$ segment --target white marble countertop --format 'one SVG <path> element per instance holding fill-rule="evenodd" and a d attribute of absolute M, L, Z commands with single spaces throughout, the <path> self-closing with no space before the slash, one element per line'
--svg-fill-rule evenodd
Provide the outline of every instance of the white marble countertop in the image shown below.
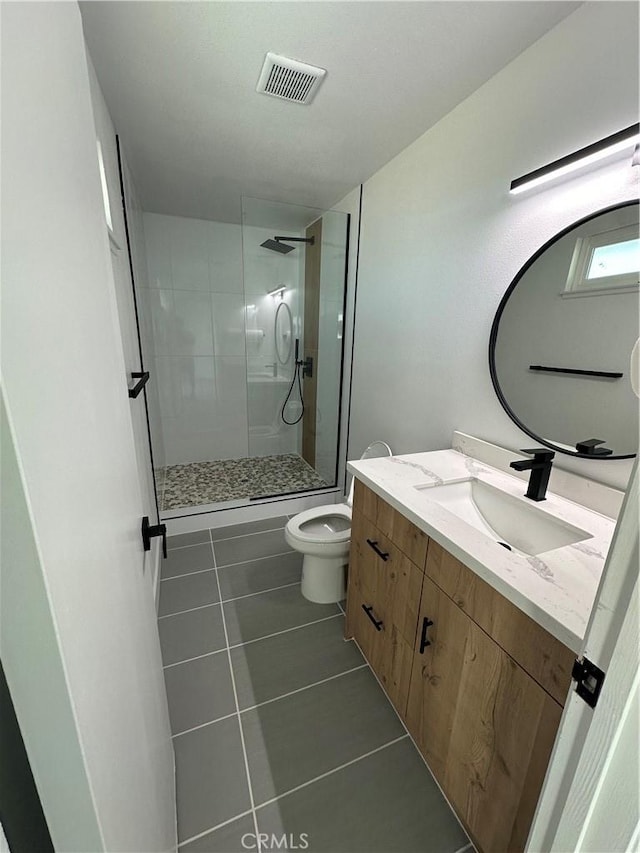
<path fill-rule="evenodd" d="M 582 541 L 533 556 L 508 551 L 429 497 L 427 491 L 419 491 L 416 486 L 439 485 L 477 477 L 526 502 L 522 480 L 501 471 L 456 450 L 437 451 L 349 462 L 347 470 L 402 514 L 563 643 L 577 653 L 580 649 L 615 526 L 614 520 L 549 492 L 546 500 L 534 504 L 540 510 L 588 532 L 590 536 Z"/>

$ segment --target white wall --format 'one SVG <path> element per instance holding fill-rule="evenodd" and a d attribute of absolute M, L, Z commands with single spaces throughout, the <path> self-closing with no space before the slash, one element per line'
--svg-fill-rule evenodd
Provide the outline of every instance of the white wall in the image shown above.
<path fill-rule="evenodd" d="M 63 850 L 77 822 L 85 834 L 73 843 L 81 850 L 168 850 L 175 846 L 175 808 L 173 758 L 154 605 L 143 570 L 143 553 L 140 532 L 142 507 L 126 383 L 126 374 L 97 164 L 95 132 L 81 22 L 77 4 L 19 3 L 2 5 L 2 245 L 3 249 L 2 374 L 5 398 L 41 572 L 32 582 L 46 591 L 47 605 L 65 675 L 68 698 L 93 803 L 90 815 L 86 796 L 77 798 L 61 822 L 52 822 L 54 846 Z M 6 674 L 47 819 L 57 807 L 57 793 L 42 781 L 55 773 L 58 787 L 66 787 L 64 764 L 44 769 L 35 743 L 38 738 L 55 739 L 58 730 L 49 718 L 45 679 L 30 686 L 39 700 L 23 686 L 30 668 L 29 654 L 38 658 L 39 626 L 31 610 L 17 611 L 21 618 L 3 624 L 3 650 L 13 648 Z M 34 646 L 14 642 L 7 634 L 12 625 L 23 630 Z M 12 571 L 38 571 L 27 555 Z"/>
<path fill-rule="evenodd" d="M 637 121 L 638 95 L 638 9 L 634 3 L 587 3 L 528 49 L 369 180 L 364 187 L 355 341 L 350 458 L 358 457 L 372 438 L 386 438 L 397 453 L 450 447 L 452 431 L 458 429 L 513 449 L 527 447 L 530 440 L 511 423 L 494 394 L 488 371 L 488 339 L 493 316 L 504 290 L 529 256 L 563 227 L 599 208 L 637 195 L 637 184 L 628 161 L 608 166 L 529 195 L 508 196 L 510 180 Z M 582 462 L 562 456 L 556 464 L 617 487 L 625 486 L 630 468 L 628 462 Z"/>

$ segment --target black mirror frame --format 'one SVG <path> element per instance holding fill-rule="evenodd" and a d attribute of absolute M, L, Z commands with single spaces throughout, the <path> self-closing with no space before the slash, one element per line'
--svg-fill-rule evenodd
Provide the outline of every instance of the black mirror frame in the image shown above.
<path fill-rule="evenodd" d="M 495 359 L 495 351 L 500 321 L 506 305 L 512 293 L 527 271 L 544 252 L 552 245 L 574 229 L 604 214 L 627 207 L 640 205 L 640 201 L 636 199 L 615 204 L 597 211 L 571 224 L 550 239 L 530 257 L 518 272 L 512 281 L 501 299 L 492 324 L 489 341 L 489 370 L 494 389 L 500 403 L 511 420 L 526 434 L 542 445 L 573 458 L 577 458 L 601 461 L 632 459 L 636 457 L 637 453 L 621 455 L 612 455 L 604 457 L 569 451 L 541 437 L 524 424 L 513 411 L 509 405 L 503 393 L 498 380 Z"/>

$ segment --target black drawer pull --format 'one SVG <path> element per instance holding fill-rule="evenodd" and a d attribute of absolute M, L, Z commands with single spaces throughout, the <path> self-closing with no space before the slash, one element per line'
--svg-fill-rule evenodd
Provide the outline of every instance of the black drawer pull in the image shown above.
<path fill-rule="evenodd" d="M 424 616 L 422 630 L 419 653 L 423 654 L 426 647 L 432 644 L 427 638 L 427 629 L 435 623 L 431 620 Z"/>
<path fill-rule="evenodd" d="M 128 389 L 128 396 L 133 399 L 137 398 L 150 378 L 150 375 L 148 371 L 142 372 L 132 372 L 131 377 L 138 380 L 133 387 Z"/>
<path fill-rule="evenodd" d="M 367 606 L 363 604 L 362 608 L 365 612 L 375 627 L 377 631 L 381 631 L 383 626 L 383 622 L 376 620 L 372 614 L 373 606 Z"/>
<path fill-rule="evenodd" d="M 384 562 L 389 558 L 389 554 L 380 550 L 378 546 L 377 540 L 372 540 L 367 538 L 366 542 Z"/>

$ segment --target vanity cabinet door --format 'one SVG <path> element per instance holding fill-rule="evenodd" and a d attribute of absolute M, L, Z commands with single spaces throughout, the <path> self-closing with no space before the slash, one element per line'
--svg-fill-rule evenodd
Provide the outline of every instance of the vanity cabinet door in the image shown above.
<path fill-rule="evenodd" d="M 431 539 L 428 551 L 425 574 L 476 623 L 560 704 L 564 705 L 570 689 L 572 668 L 575 660 L 575 654 L 462 563 Z"/>
<path fill-rule="evenodd" d="M 352 536 L 349 569 L 349 587 L 347 609 L 347 636 L 354 636 L 364 654 L 400 715 L 405 716 L 413 658 L 413 649 L 423 577 L 423 573 L 364 517 L 354 511 L 352 522 Z M 375 543 L 376 551 L 369 543 Z"/>
<path fill-rule="evenodd" d="M 523 851 L 563 709 L 434 583 L 426 576 L 424 581 L 407 711 L 407 725 L 446 795 L 465 824 L 476 846 L 484 853 Z"/>

